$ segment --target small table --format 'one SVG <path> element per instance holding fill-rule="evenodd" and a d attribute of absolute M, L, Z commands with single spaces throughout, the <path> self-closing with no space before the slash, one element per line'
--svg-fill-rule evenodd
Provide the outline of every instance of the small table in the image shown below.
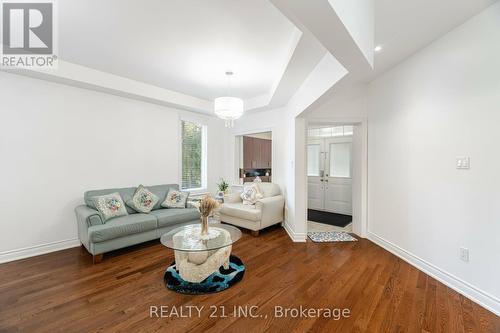
<path fill-rule="evenodd" d="M 205 294 L 224 290 L 239 282 L 243 277 L 245 270 L 245 266 L 239 258 L 231 254 L 232 244 L 241 238 L 241 231 L 233 226 L 218 223 L 209 225 L 209 231 L 207 235 L 201 235 L 201 224 L 197 223 L 179 227 L 161 236 L 161 243 L 166 247 L 174 250 L 175 260 L 167 269 L 164 275 L 164 280 L 167 288 L 181 293 L 192 294 Z"/>

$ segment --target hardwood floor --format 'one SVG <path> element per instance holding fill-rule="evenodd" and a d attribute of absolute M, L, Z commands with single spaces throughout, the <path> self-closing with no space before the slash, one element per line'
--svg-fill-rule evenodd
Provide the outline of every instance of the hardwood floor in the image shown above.
<path fill-rule="evenodd" d="M 247 268 L 244 279 L 236 286 L 217 294 L 197 296 L 181 295 L 166 289 L 162 279 L 164 270 L 173 260 L 173 253 L 156 241 L 105 255 L 102 263 L 93 266 L 91 256 L 76 248 L 0 265 L 0 332 L 153 332 L 157 331 L 180 332 L 439 332 L 500 332 L 500 318 L 479 306 L 367 240 L 348 243 L 293 243 L 280 227 L 262 231 L 258 238 L 247 234 L 233 246 L 233 252 L 243 260 Z M 275 318 L 274 307 L 297 308 L 301 306 L 309 308 L 350 308 L 351 317 L 338 320 L 330 318 Z M 258 306 L 259 318 L 232 317 L 222 318 L 210 318 L 211 306 L 225 306 L 226 315 L 233 314 L 233 306 Z M 188 305 L 204 306 L 200 318 L 194 310 L 191 318 L 166 317 L 162 318 L 150 317 L 150 306 L 165 306 L 167 311 L 186 309 Z"/>

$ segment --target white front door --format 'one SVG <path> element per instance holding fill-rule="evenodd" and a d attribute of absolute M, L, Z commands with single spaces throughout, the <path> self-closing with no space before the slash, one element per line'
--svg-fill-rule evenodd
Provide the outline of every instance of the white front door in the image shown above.
<path fill-rule="evenodd" d="M 352 180 L 351 176 L 352 172 L 352 138 L 325 139 L 325 144 L 326 158 L 328 167 L 325 172 L 324 183 L 325 194 L 324 197 L 325 203 L 324 210 L 347 215 L 352 215 Z"/>
<path fill-rule="evenodd" d="M 308 184 L 308 208 L 318 210 L 323 209 L 324 205 L 324 188 L 323 184 L 324 166 L 325 162 L 323 148 L 323 140 L 309 140 L 307 147 L 307 162 Z"/>
<path fill-rule="evenodd" d="M 307 147 L 308 197 L 308 209 L 323 210 L 348 215 L 352 215 L 352 182 L 351 178 L 352 170 L 351 162 L 352 148 L 352 138 L 330 138 L 309 140 Z"/>

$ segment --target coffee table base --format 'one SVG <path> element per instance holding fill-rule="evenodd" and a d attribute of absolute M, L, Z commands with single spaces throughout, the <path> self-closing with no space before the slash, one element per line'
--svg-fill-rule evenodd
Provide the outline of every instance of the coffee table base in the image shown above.
<path fill-rule="evenodd" d="M 227 289 L 242 280 L 245 272 L 245 266 L 239 258 L 234 255 L 230 255 L 230 260 L 229 269 L 225 270 L 223 266 L 221 266 L 218 271 L 214 273 L 201 282 L 199 283 L 191 283 L 181 278 L 177 270 L 174 262 L 166 269 L 164 276 L 164 281 L 167 288 L 174 291 L 185 294 L 205 294 L 218 292 Z"/>

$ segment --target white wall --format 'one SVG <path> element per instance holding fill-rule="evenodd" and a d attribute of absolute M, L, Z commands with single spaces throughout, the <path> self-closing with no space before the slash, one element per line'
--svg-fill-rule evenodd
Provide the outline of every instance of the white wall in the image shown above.
<path fill-rule="evenodd" d="M 353 39 L 361 50 L 369 63 L 373 66 L 374 56 L 374 0 L 352 0 L 348 1 L 342 0 L 329 0 L 329 2 L 349 32 Z"/>
<path fill-rule="evenodd" d="M 271 128 L 273 133 L 273 182 L 279 184 L 285 196 L 285 227 L 291 238 L 296 241 L 305 241 L 307 229 L 306 208 L 307 194 L 302 190 L 295 190 L 307 187 L 306 164 L 306 121 L 300 115 L 324 94 L 348 72 L 332 55 L 328 54 L 322 58 L 285 107 L 266 111 L 250 113 L 236 121 L 232 134 L 227 140 L 232 144 L 227 153 L 234 157 L 230 161 L 237 161 L 235 157 L 234 136 L 246 133 L 252 133 L 266 131 Z M 234 162 L 226 173 L 233 180 L 237 166 Z"/>
<path fill-rule="evenodd" d="M 369 229 L 375 239 L 410 259 L 450 284 L 500 314 L 500 250 L 500 157 L 499 153 L 500 132 L 500 2 L 440 39 L 370 84 L 368 105 L 369 125 Z M 456 170 L 456 156 L 471 156 L 471 170 Z M 470 249 L 470 263 L 462 262 L 459 257 L 460 246 Z"/>
<path fill-rule="evenodd" d="M 243 134 L 259 132 L 270 130 L 272 131 L 272 176 L 273 182 L 279 185 L 285 198 L 285 219 L 288 223 L 292 223 L 294 214 L 293 187 L 294 168 L 292 156 L 295 155 L 293 151 L 295 146 L 291 143 L 292 127 L 295 123 L 295 119 L 287 116 L 287 108 L 283 108 L 260 112 L 250 113 L 235 122 L 235 126 L 228 138 L 230 145 L 228 149 L 228 155 L 232 156 L 236 150 L 235 143 L 235 137 Z M 230 164 L 226 172 L 228 176 L 234 183 L 238 184 L 238 179 L 235 179 L 235 171 L 238 167 L 235 162 Z M 234 157 L 232 160 L 237 161 Z M 291 235 L 293 238 L 293 230 Z"/>
<path fill-rule="evenodd" d="M 81 203 L 84 190 L 94 189 L 179 182 L 179 115 L 194 116 L 190 113 L 139 101 L 16 75 L 0 72 L 1 109 L 0 136 L 0 173 L 2 188 L 0 199 L 0 261 L 65 246 L 74 245 L 78 234 L 73 208 Z M 222 121 L 211 117 L 195 116 L 208 123 L 208 175 L 209 189 L 214 191 L 216 182 L 224 169 L 225 129 Z"/>
<path fill-rule="evenodd" d="M 285 160 L 287 154 L 285 149 L 286 145 L 287 128 L 282 121 L 282 117 L 283 109 L 275 109 L 270 111 L 249 113 L 245 117 L 235 121 L 235 125 L 227 139 L 228 145 L 227 155 L 230 156 L 237 151 L 235 146 L 236 142 L 236 136 L 268 131 L 271 130 L 272 140 L 272 168 L 273 182 L 279 184 L 284 189 L 286 185 L 285 180 L 286 167 Z M 236 172 L 239 166 L 235 163 L 231 163 L 226 170 L 226 174 L 229 180 L 238 185 L 239 179 L 235 178 Z M 236 161 L 237 159 L 230 159 Z"/>
<path fill-rule="evenodd" d="M 360 237 L 367 237 L 367 212 L 366 208 L 367 192 L 367 88 L 365 84 L 354 86 L 350 84 L 340 88 L 336 85 L 336 90 L 331 99 L 308 113 L 306 118 L 309 124 L 352 124 L 354 125 L 353 146 L 353 160 L 352 197 L 353 232 Z"/>
<path fill-rule="evenodd" d="M 367 156 L 367 88 L 366 84 L 354 85 L 350 83 L 342 82 L 335 86 L 335 90 L 330 99 L 307 113 L 306 118 L 309 124 L 319 124 L 332 125 L 350 124 L 354 125 L 353 144 L 352 156 L 353 158 L 352 197 L 353 217 L 353 232 L 359 236 L 363 237 L 367 236 L 366 200 L 367 194 L 367 172 L 366 168 Z"/>
<path fill-rule="evenodd" d="M 338 121 L 344 119 L 363 118 L 367 118 L 367 94 L 368 90 L 366 84 L 359 84 L 355 85 L 342 82 L 338 85 L 344 85 L 340 88 L 336 85 L 334 94 L 326 101 L 309 112 L 307 113 L 306 118 L 310 121 L 334 119 Z"/>

